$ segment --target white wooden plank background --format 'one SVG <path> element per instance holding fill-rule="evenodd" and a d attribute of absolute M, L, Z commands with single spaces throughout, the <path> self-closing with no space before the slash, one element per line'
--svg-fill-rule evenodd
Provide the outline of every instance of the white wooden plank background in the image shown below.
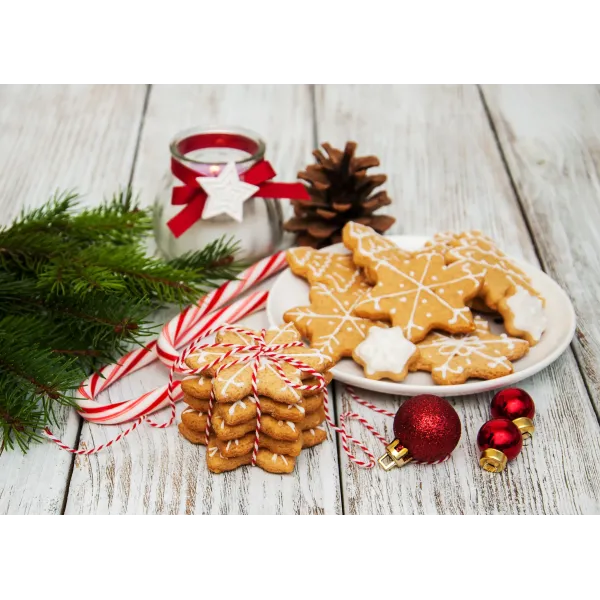
<path fill-rule="evenodd" d="M 396 215 L 395 233 L 428 234 L 447 229 L 480 228 L 499 241 L 510 253 L 536 263 L 535 253 L 518 205 L 514 196 L 476 87 L 401 87 L 330 86 L 316 90 L 317 136 L 338 145 L 349 138 L 359 140 L 361 153 L 378 155 L 389 178 L 388 190 L 395 203 L 388 209 Z M 449 462 L 438 466 L 410 466 L 388 472 L 359 470 L 342 457 L 342 488 L 346 513 L 566 513 L 600 511 L 599 467 L 600 449 L 598 424 L 572 353 L 568 351 L 556 364 L 523 384 L 538 404 L 535 442 L 501 475 L 485 473 L 478 466 L 475 439 L 479 428 L 489 417 L 490 393 L 453 401 L 463 424 L 462 441 Z M 388 438 L 393 438 L 390 419 L 361 408 L 360 413 L 385 427 Z M 398 403 L 383 395 L 361 392 L 365 398 L 394 410 Z M 351 405 L 341 398 L 342 385 L 337 385 L 338 402 L 346 411 Z M 378 444 L 366 434 L 361 439 L 375 448 Z"/>
<path fill-rule="evenodd" d="M 291 513 L 328 514 L 341 512 L 336 443 L 328 443 L 302 453 L 292 476 L 267 475 L 260 469 L 242 469 L 217 477 L 208 473 L 205 462 L 205 449 L 194 446 L 180 437 L 175 426 L 159 433 L 149 427 L 139 429 L 122 444 L 112 447 L 109 451 L 77 461 L 73 472 L 66 510 L 70 513 L 221 513 Z M 282 179 L 290 180 L 309 159 L 313 147 L 311 98 L 309 88 L 284 86 L 200 87 L 175 86 L 152 88 L 133 183 L 149 204 L 163 187 L 169 172 L 168 144 L 175 133 L 195 125 L 238 123 L 262 133 L 268 142 L 267 155 Z M 129 397 L 151 388 L 150 373 L 159 381 L 166 376 L 163 367 L 146 369 L 108 391 L 112 400 Z M 116 435 L 117 427 L 101 428 L 85 424 L 81 436 L 82 443 L 98 445 Z M 267 325 L 264 313 L 248 321 L 262 326 Z"/>
<path fill-rule="evenodd" d="M 439 229 L 479 227 L 498 239 L 510 252 L 536 264 L 538 252 L 544 266 L 572 295 L 578 314 L 578 340 L 573 344 L 584 375 L 570 350 L 550 368 L 524 383 L 538 404 L 536 439 L 502 476 L 485 473 L 478 468 L 475 435 L 488 416 L 489 394 L 454 400 L 463 424 L 463 438 L 451 461 L 437 467 L 411 466 L 390 472 L 358 470 L 343 458 L 339 469 L 335 442 L 324 444 L 299 461 L 294 477 L 269 476 L 256 469 L 242 469 L 223 476 L 209 476 L 204 465 L 204 451 L 180 440 L 175 429 L 162 431 L 139 429 L 122 444 L 98 456 L 76 460 L 70 477 L 71 457 L 47 445 L 37 446 L 25 457 L 15 453 L 0 455 L 0 512 L 131 513 L 553 513 L 600 513 L 600 430 L 586 386 L 598 403 L 598 291 L 598 240 L 593 227 L 599 208 L 598 163 L 599 95 L 593 88 L 485 88 L 483 98 L 475 87 L 325 86 L 313 90 L 304 86 L 185 86 L 152 88 L 144 115 L 145 87 L 85 87 L 0 88 L 0 202 L 4 223 L 25 203 L 40 204 L 58 186 L 92 191 L 90 202 L 128 182 L 133 170 L 133 183 L 148 204 L 163 187 L 168 170 L 168 142 L 177 130 L 194 125 L 236 124 L 260 131 L 269 142 L 268 156 L 282 177 L 289 180 L 310 158 L 315 126 L 319 140 L 341 144 L 349 138 L 359 141 L 359 152 L 379 154 L 394 204 L 389 208 L 398 218 L 394 233 L 432 233 Z M 165 373 L 158 366 L 138 373 L 108 391 L 113 401 L 134 396 L 161 380 Z M 98 444 L 115 435 L 118 429 L 83 425 L 81 443 Z M 77 438 L 78 420 L 70 413 L 63 436 L 72 444 Z M 395 408 L 399 400 L 361 391 L 366 399 Z M 389 420 L 361 410 L 369 418 L 391 432 Z M 134 160 L 137 135 L 143 120 L 139 152 Z M 338 410 L 347 405 L 336 386 Z M 29 177 L 30 163 L 38 165 L 35 178 Z M 363 437 L 378 452 L 378 441 Z M 518 198 L 512 190 L 510 176 L 515 180 Z M 581 210 L 571 210 L 575 197 Z M 259 314 L 250 322 L 260 324 Z"/>
<path fill-rule="evenodd" d="M 7 224 L 25 207 L 40 206 L 58 189 L 74 189 L 89 195 L 83 200 L 92 204 L 113 193 L 119 185 L 128 184 L 133 162 L 145 94 L 145 87 L 91 86 L 0 86 L 0 223 Z M 56 514 L 62 511 L 73 457 L 64 452 L 57 452 L 46 444 L 33 446 L 25 457 L 18 451 L 0 453 L 0 513 Z M 55 431 L 69 444 L 75 444 L 80 420 L 73 410 L 59 410 L 65 423 Z"/>
<path fill-rule="evenodd" d="M 573 298 L 577 313 L 577 333 L 573 346 L 596 407 L 600 413 L 600 383 L 598 367 L 600 356 L 600 239 L 598 228 L 600 221 L 600 87 L 596 86 L 487 86 L 483 92 L 488 105 L 545 269 Z"/>

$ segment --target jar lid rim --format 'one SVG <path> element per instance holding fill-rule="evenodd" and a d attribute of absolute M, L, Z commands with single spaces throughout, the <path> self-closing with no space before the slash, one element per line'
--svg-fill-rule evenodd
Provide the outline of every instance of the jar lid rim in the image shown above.
<path fill-rule="evenodd" d="M 233 161 L 236 164 L 242 164 L 263 159 L 266 148 L 266 144 L 262 137 L 257 133 L 251 130 L 239 127 L 229 126 L 206 128 L 194 127 L 178 132 L 172 140 L 169 147 L 172 157 L 190 163 L 197 164 L 224 165 L 232 161 L 213 161 L 207 162 L 203 160 L 197 160 L 186 155 L 191 151 L 185 152 L 181 152 L 179 148 L 182 142 L 189 138 L 196 136 L 222 134 L 244 138 L 256 144 L 256 150 L 249 156 Z"/>

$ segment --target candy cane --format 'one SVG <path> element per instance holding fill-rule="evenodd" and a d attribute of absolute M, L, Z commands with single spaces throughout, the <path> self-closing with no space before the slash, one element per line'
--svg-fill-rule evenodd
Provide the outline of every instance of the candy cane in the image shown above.
<path fill-rule="evenodd" d="M 176 348 L 187 345 L 199 336 L 199 332 L 196 326 L 199 320 L 212 311 L 240 295 L 253 286 L 263 281 L 281 270 L 286 264 L 285 252 L 279 252 L 258 262 L 244 271 L 237 279 L 226 283 L 216 290 L 210 293 L 195 306 L 190 306 L 164 327 L 157 341 L 156 351 L 160 360 L 169 367 L 177 360 L 178 356 Z"/>
<path fill-rule="evenodd" d="M 84 384 L 80 389 L 77 401 L 79 406 L 78 411 L 86 420 L 94 423 L 112 425 L 130 421 L 146 414 L 158 411 L 169 404 L 167 389 L 167 385 L 158 388 L 135 399 L 104 406 L 100 406 L 89 394 L 89 385 Z M 267 291 L 253 293 L 236 303 L 207 315 L 195 325 L 196 336 L 205 335 L 210 328 L 227 323 L 233 323 L 254 312 L 264 308 L 268 295 Z M 179 387 L 181 382 L 175 382 L 175 388 Z M 181 399 L 180 394 L 175 400 Z M 85 394 L 80 394 L 83 388 Z"/>
<path fill-rule="evenodd" d="M 258 262 L 240 274 L 238 280 L 227 282 L 201 299 L 196 306 L 190 306 L 175 317 L 164 327 L 158 339 L 123 356 L 117 363 L 106 366 L 86 380 L 79 390 L 79 397 L 92 399 L 120 378 L 154 362 L 159 357 L 168 367 L 177 357 L 177 348 L 188 344 L 200 334 L 203 320 L 207 315 L 282 269 L 286 265 L 285 252 L 279 252 Z"/>
<path fill-rule="evenodd" d="M 175 404 L 182 396 L 181 389 L 181 383 L 177 381 L 148 392 L 136 399 L 104 407 L 100 407 L 91 399 L 87 401 L 83 398 L 78 400 L 80 413 L 86 420 L 101 424 L 117 424 L 136 419 L 132 426 L 107 443 L 91 449 L 75 449 L 68 446 L 46 428 L 44 432 L 47 437 L 61 448 L 73 454 L 82 455 L 90 455 L 109 447 L 134 431 L 144 420 L 151 426 L 157 428 L 165 428 L 171 425 L 175 417 Z M 205 320 L 196 322 L 196 327 L 200 335 L 215 325 L 235 321 L 257 310 L 264 308 L 269 292 L 256 292 L 241 300 L 210 315 L 206 315 Z M 148 415 L 167 406 L 171 407 L 170 417 L 163 423 L 154 422 Z M 80 389 L 88 390 L 91 383 L 89 379 Z M 129 373 L 122 369 L 120 377 Z"/>

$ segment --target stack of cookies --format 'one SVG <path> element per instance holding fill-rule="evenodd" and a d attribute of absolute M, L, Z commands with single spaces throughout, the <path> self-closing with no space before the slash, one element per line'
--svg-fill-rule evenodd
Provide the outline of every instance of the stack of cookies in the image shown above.
<path fill-rule="evenodd" d="M 189 376 L 181 382 L 187 407 L 182 413 L 178 431 L 191 443 L 207 444 L 207 464 L 210 471 L 220 473 L 251 463 L 256 435 L 257 419 L 257 403 L 252 391 L 252 361 L 228 365 L 248 354 L 244 347 L 256 345 L 255 337 L 262 333 L 246 330 L 232 331 L 224 330 L 216 335 L 215 345 L 191 355 L 185 361 L 191 369 L 200 370 L 202 374 Z M 296 390 L 300 384 L 311 385 L 317 383 L 299 369 L 282 360 L 261 357 L 258 366 L 256 384 L 261 413 L 256 465 L 271 473 L 291 473 L 302 449 L 317 445 L 326 439 L 328 433 L 320 426 L 325 420 L 322 392 Z M 276 349 L 277 345 L 301 341 L 301 336 L 293 325 L 289 324 L 280 329 L 267 331 L 264 335 L 265 350 L 291 357 L 324 375 L 326 383 L 332 379 L 327 370 L 332 366 L 331 360 L 320 351 L 303 346 Z M 231 349 L 218 344 L 234 344 L 243 347 L 213 368 L 204 369 Z M 215 398 L 208 440 L 206 434 L 210 394 Z M 222 367 L 217 374 L 218 365 Z M 282 378 L 282 372 L 288 380 Z"/>
<path fill-rule="evenodd" d="M 544 301 L 532 285 L 529 277 L 488 238 L 479 232 L 438 234 L 424 249 L 412 252 L 400 249 L 392 241 L 363 225 L 352 222 L 344 227 L 343 242 L 351 254 L 335 254 L 304 248 L 289 250 L 288 259 L 291 270 L 310 283 L 310 306 L 294 308 L 285 313 L 284 320 L 293 323 L 313 347 L 330 356 L 334 362 L 348 355 L 364 367 L 366 377 L 377 379 L 386 378 L 401 382 L 411 370 L 429 371 L 435 383 L 444 385 L 462 383 L 471 377 L 489 379 L 509 374 L 513 371 L 512 361 L 519 359 L 539 340 L 546 326 Z M 475 310 L 503 319 L 506 334 L 494 335 L 482 315 L 473 314 Z"/>

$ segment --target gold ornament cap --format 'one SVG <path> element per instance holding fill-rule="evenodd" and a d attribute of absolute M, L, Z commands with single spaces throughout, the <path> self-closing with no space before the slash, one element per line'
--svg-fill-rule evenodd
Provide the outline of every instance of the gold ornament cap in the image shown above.
<path fill-rule="evenodd" d="M 396 439 L 386 447 L 386 453 L 379 458 L 378 461 L 381 467 L 386 471 L 388 471 L 396 467 L 402 467 L 412 460 L 412 457 L 408 454 L 408 449 L 400 445 L 399 439 Z"/>
<path fill-rule="evenodd" d="M 532 437 L 535 430 L 535 427 L 532 420 L 526 417 L 521 417 L 512 421 L 517 426 L 521 433 L 523 438 L 524 442 Z"/>
<path fill-rule="evenodd" d="M 506 466 L 507 462 L 507 458 L 505 454 L 499 450 L 491 448 L 489 448 L 481 452 L 479 464 L 485 470 L 489 472 L 502 472 Z"/>

